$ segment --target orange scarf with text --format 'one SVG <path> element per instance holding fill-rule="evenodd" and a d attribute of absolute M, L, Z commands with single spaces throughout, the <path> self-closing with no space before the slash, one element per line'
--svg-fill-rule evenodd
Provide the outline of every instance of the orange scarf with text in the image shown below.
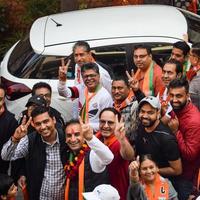
<path fill-rule="evenodd" d="M 149 184 L 148 186 L 147 184 L 143 183 L 145 186 L 145 190 L 148 200 L 157 200 L 162 198 L 164 200 L 168 200 L 169 196 L 169 185 L 168 181 L 164 180 L 162 180 L 160 175 L 158 174 L 157 173 L 156 178 L 154 184 L 154 189 L 155 187 L 154 193 L 152 190 Z"/>

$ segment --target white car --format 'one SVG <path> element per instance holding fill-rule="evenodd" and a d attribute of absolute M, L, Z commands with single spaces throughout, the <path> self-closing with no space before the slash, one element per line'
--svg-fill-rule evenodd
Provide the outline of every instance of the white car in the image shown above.
<path fill-rule="evenodd" d="M 58 68 L 61 64 L 60 60 L 63 56 L 67 60 L 72 54 L 72 48 L 75 42 L 79 40 L 84 40 L 89 43 L 97 60 L 106 64 L 112 68 L 113 72 L 118 74 L 124 73 L 125 69 L 129 70 L 134 67 L 132 57 L 132 49 L 135 44 L 145 43 L 151 46 L 153 54 L 156 60 L 161 63 L 168 58 L 172 48 L 172 44 L 183 39 L 183 35 L 188 34 L 190 43 L 200 41 L 200 17 L 187 11 L 182 10 L 174 7 L 153 5 L 139 5 L 137 6 L 126 6 L 110 7 L 90 9 L 68 12 L 42 17 L 36 20 L 32 26 L 29 35 L 15 44 L 7 53 L 2 61 L 0 70 L 1 82 L 7 87 L 7 105 L 9 110 L 17 115 L 23 110 L 30 93 L 32 86 L 39 81 L 45 81 L 51 85 L 53 93 L 52 106 L 59 110 L 65 118 L 65 120 L 71 118 L 71 100 L 59 96 L 57 90 L 57 86 Z M 74 85 L 74 66 L 72 63 L 68 76 L 68 86 Z"/>

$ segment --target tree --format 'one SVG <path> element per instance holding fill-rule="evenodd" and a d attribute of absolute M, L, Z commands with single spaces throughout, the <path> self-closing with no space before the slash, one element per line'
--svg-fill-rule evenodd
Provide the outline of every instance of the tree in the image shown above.
<path fill-rule="evenodd" d="M 78 0 L 61 0 L 60 5 L 61 3 L 60 7 L 62 12 L 64 11 L 68 11 L 77 10 L 78 8 Z"/>

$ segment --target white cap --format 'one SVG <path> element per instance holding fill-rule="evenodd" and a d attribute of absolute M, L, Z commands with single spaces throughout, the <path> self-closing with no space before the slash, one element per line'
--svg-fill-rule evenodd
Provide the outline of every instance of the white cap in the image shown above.
<path fill-rule="evenodd" d="M 196 200 L 200 200 L 200 196 L 198 196 Z"/>
<path fill-rule="evenodd" d="M 118 191 L 112 186 L 107 184 L 102 184 L 98 186 L 92 191 L 94 192 L 89 192 L 83 193 L 84 198 L 87 200 L 119 200 L 120 198 Z"/>
<path fill-rule="evenodd" d="M 161 106 L 159 98 L 160 97 L 148 96 L 144 98 L 140 101 L 138 107 L 140 111 L 141 106 L 144 104 L 144 102 L 148 103 L 154 108 L 161 109 Z"/>

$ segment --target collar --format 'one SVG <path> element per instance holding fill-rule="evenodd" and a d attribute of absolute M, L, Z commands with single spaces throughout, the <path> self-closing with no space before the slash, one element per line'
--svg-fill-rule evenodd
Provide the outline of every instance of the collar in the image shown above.
<path fill-rule="evenodd" d="M 48 145 L 49 146 L 53 147 L 56 143 L 59 144 L 60 144 L 60 143 L 57 130 L 56 131 L 56 139 L 52 144 L 48 142 L 45 141 L 41 135 L 42 142 Z"/>

